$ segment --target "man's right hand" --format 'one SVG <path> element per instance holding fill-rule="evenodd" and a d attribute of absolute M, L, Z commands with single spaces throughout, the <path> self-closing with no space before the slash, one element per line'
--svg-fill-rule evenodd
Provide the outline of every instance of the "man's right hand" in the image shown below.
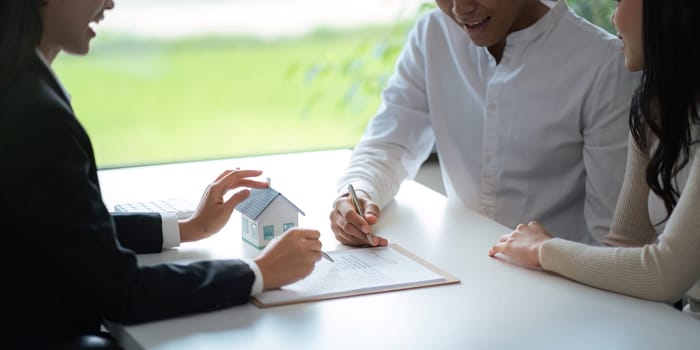
<path fill-rule="evenodd" d="M 320 239 L 320 232 L 316 230 L 296 228 L 287 231 L 280 236 L 270 242 L 260 255 L 255 261 L 260 269 L 263 278 L 263 290 L 277 289 L 288 284 L 293 283 L 306 277 L 313 271 L 316 262 L 321 259 L 321 251 L 322 245 Z"/>
<path fill-rule="evenodd" d="M 348 195 L 341 196 L 336 199 L 334 203 L 333 209 L 330 214 L 331 228 L 335 235 L 338 241 L 344 244 L 354 246 L 385 246 L 389 243 L 386 239 L 372 234 L 371 226 L 379 220 L 380 212 L 379 206 L 374 202 L 362 191 L 357 191 L 358 199 L 363 215 L 359 215 L 356 211 L 353 205 L 352 200 Z"/>

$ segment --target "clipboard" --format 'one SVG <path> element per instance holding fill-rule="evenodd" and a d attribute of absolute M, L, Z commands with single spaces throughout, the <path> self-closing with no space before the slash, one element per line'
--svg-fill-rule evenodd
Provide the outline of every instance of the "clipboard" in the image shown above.
<path fill-rule="evenodd" d="M 387 247 L 356 248 L 327 252 L 336 262 L 332 263 L 323 258 L 318 262 L 314 271 L 305 279 L 276 290 L 266 291 L 251 298 L 251 302 L 260 308 L 279 306 L 364 295 L 419 288 L 460 283 L 459 279 L 431 264 L 397 244 L 391 244 Z"/>

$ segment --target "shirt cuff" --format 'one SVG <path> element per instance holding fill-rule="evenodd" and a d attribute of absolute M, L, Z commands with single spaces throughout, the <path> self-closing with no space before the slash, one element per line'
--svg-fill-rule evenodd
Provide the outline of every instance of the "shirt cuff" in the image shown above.
<path fill-rule="evenodd" d="M 161 213 L 162 228 L 163 238 L 163 244 L 162 246 L 163 250 L 178 247 L 180 244 L 180 234 L 177 216 L 175 213 Z"/>
<path fill-rule="evenodd" d="M 249 259 L 241 259 L 246 263 L 247 263 L 253 272 L 255 276 L 254 282 L 251 291 L 251 296 L 259 295 L 263 290 L 263 277 L 261 271 L 258 266 L 253 260 Z"/>
<path fill-rule="evenodd" d="M 373 186 L 371 183 L 364 181 L 352 181 L 338 188 L 338 197 L 345 196 L 349 196 L 347 184 L 352 184 L 357 195 L 359 196 L 359 192 L 366 194 L 369 198 L 374 201 L 377 196 L 376 191 L 372 190 Z"/>

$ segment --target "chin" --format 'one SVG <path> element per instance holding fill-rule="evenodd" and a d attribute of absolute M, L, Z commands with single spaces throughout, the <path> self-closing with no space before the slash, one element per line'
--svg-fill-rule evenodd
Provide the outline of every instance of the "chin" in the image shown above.
<path fill-rule="evenodd" d="M 70 48 L 65 50 L 69 54 L 82 56 L 88 54 L 90 49 L 89 42 L 88 44 Z"/>
<path fill-rule="evenodd" d="M 630 72 L 637 72 L 642 71 L 644 67 L 642 66 L 644 65 L 639 62 L 634 60 L 625 60 L 625 65 L 626 69 Z"/>

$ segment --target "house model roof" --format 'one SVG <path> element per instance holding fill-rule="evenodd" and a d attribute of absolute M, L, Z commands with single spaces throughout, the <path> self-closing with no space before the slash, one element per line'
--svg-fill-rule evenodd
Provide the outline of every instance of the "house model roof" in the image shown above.
<path fill-rule="evenodd" d="M 256 220 L 277 197 L 280 197 L 286 201 L 295 208 L 303 215 L 306 214 L 298 208 L 298 207 L 283 195 L 270 187 L 263 189 L 251 189 L 250 196 L 236 207 L 237 210 L 251 219 Z"/>

